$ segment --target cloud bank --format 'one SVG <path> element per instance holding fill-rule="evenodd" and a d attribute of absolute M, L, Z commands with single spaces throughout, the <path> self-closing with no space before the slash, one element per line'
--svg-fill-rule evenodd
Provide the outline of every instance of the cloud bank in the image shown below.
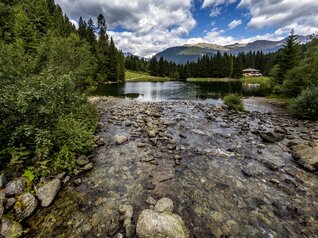
<path fill-rule="evenodd" d="M 255 0 L 201 0 L 201 9 L 211 9 L 210 17 L 211 22 L 222 16 L 222 11 L 231 4 L 235 4 L 238 9 L 245 9 L 250 13 L 246 15 L 244 22 L 248 22 L 246 26 L 247 30 L 252 29 L 262 29 L 268 27 L 274 27 L 276 30 L 274 32 L 261 35 L 255 35 L 249 38 L 228 36 L 226 30 L 235 28 L 243 23 L 243 21 L 237 17 L 229 19 L 228 29 L 221 29 L 215 28 L 203 32 L 199 37 L 189 38 L 189 34 L 198 24 L 193 15 L 194 4 L 198 4 L 198 0 L 97 0 L 56 0 L 63 10 L 73 21 L 82 16 L 86 19 L 91 18 L 96 19 L 97 14 L 101 13 L 105 15 L 107 22 L 109 35 L 113 37 L 116 44 L 121 50 L 130 52 L 137 55 L 148 57 L 156 53 L 169 47 L 186 44 L 205 42 L 209 42 L 223 45 L 238 42 L 247 42 L 258 39 L 265 39 L 278 40 L 284 38 L 293 27 L 298 34 L 310 34 L 318 31 L 318 17 L 316 13 L 318 12 L 318 0 L 265 0 L 261 1 Z"/>

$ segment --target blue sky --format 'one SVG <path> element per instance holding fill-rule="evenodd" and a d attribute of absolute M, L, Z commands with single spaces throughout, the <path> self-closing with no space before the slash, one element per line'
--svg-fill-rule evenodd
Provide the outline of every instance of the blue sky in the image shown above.
<path fill-rule="evenodd" d="M 238 42 L 246 43 L 261 39 L 280 40 L 287 36 L 291 29 L 295 29 L 297 34 L 306 35 L 318 32 L 318 0 L 312 0 L 198 0 L 92 0 L 55 0 L 75 24 L 81 15 L 86 19 L 92 17 L 94 20 L 99 13 L 103 13 L 108 23 L 108 34 L 113 37 L 116 44 L 119 48 L 137 55 L 148 57 L 169 47 L 187 44 L 194 44 L 202 42 L 224 45 Z"/>

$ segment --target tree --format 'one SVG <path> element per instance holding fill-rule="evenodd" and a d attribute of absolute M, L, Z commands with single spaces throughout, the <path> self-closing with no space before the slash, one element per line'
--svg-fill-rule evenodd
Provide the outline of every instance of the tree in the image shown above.
<path fill-rule="evenodd" d="M 299 42 L 297 41 L 297 37 L 294 33 L 294 30 L 292 30 L 285 44 L 284 43 L 284 47 L 279 56 L 278 65 L 279 66 L 276 78 L 276 82 L 279 84 L 282 84 L 285 78 L 287 71 L 291 69 L 297 65 L 300 59 L 300 51 Z"/>
<path fill-rule="evenodd" d="M 113 81 L 118 81 L 119 77 L 118 72 L 118 53 L 114 43 L 113 39 L 111 38 L 109 50 L 109 56 L 108 73 L 108 80 Z"/>
<path fill-rule="evenodd" d="M 237 56 L 233 58 L 233 65 L 232 78 L 241 78 L 242 76 L 242 69 L 243 71 L 242 61 L 240 56 Z"/>
<path fill-rule="evenodd" d="M 156 56 L 152 57 L 149 63 L 149 67 L 150 75 L 154 76 L 158 76 L 159 72 L 158 74 L 158 62 L 156 57 L 154 57 Z"/>
<path fill-rule="evenodd" d="M 106 81 L 108 76 L 109 69 L 108 68 L 110 59 L 109 58 L 109 46 L 108 37 L 106 31 L 107 27 L 106 25 L 106 21 L 103 15 L 101 13 L 98 17 L 98 24 L 99 36 L 97 46 L 97 53 L 96 51 L 97 57 L 97 77 L 98 81 Z"/>

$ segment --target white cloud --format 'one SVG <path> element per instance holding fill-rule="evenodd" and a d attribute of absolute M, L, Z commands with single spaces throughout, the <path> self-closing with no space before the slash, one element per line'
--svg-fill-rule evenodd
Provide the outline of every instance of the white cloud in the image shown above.
<path fill-rule="evenodd" d="M 229 29 L 233 29 L 242 24 L 242 20 L 240 19 L 236 20 L 234 20 L 228 24 Z"/>
<path fill-rule="evenodd" d="M 288 29 L 294 26 L 296 33 L 311 34 L 318 30 L 318 18 L 317 14 L 318 10 L 318 0 L 286 0 L 282 1 L 272 0 L 265 0 L 261 1 L 257 0 L 241 0 L 238 6 L 240 8 L 247 8 L 250 12 L 251 18 L 248 24 L 249 28 L 261 29 L 265 27 L 274 27 Z M 304 31 L 305 28 L 307 32 Z"/>
<path fill-rule="evenodd" d="M 96 19 L 97 14 L 101 13 L 105 16 L 108 26 L 109 35 L 113 37 L 116 44 L 120 49 L 142 56 L 148 56 L 166 48 L 179 44 L 183 42 L 181 38 L 187 35 L 195 27 L 196 23 L 191 13 L 192 0 L 131 0 L 127 1 L 119 0 L 55 0 L 62 7 L 63 11 L 68 14 L 72 20 L 77 19 L 82 16 L 86 19 L 91 18 Z M 115 27 L 120 27 L 125 30 L 122 32 L 114 32 Z"/>
<path fill-rule="evenodd" d="M 148 57 L 169 47 L 187 44 L 192 44 L 202 42 L 208 42 L 223 45 L 235 43 L 235 42 L 244 43 L 262 39 L 277 40 L 283 39 L 293 27 L 298 34 L 310 34 L 314 32 L 318 32 L 318 17 L 316 13 L 318 10 L 318 0 L 310 0 L 241 0 L 238 7 L 249 9 L 248 19 L 250 19 L 247 27 L 259 29 L 268 26 L 277 28 L 274 32 L 263 35 L 258 35 L 248 38 L 228 36 L 224 30 L 215 28 L 211 22 L 210 27 L 214 29 L 205 32 L 201 37 L 187 39 L 190 31 L 196 26 L 196 22 L 191 12 L 193 9 L 193 4 L 199 0 L 85 0 L 55 0 L 61 6 L 64 12 L 69 16 L 73 23 L 81 16 L 88 20 L 91 16 L 94 20 L 99 13 L 103 13 L 107 21 L 109 35 L 113 37 L 116 44 L 121 50 L 130 52 L 137 55 Z M 217 16 L 228 5 L 239 1 L 237 0 L 204 0 L 201 7 L 204 8 L 211 8 L 211 16 Z M 229 28 L 233 27 L 237 27 L 238 23 L 243 24 L 238 19 L 229 24 Z M 122 32 L 114 32 L 115 27 L 123 28 Z"/>
<path fill-rule="evenodd" d="M 229 5 L 230 4 L 234 3 L 238 0 L 204 0 L 204 2 L 203 2 L 201 7 L 204 8 L 211 6 Z"/>
<path fill-rule="evenodd" d="M 214 7 L 211 11 L 210 15 L 211 17 L 215 17 L 221 14 L 221 12 L 222 8 L 220 7 Z"/>

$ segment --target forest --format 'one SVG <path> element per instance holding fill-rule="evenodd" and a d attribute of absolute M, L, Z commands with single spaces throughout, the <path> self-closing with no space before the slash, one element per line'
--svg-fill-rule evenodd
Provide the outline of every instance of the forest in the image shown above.
<path fill-rule="evenodd" d="M 52 0 L 41 1 L 35 0 L 12 1 L 0 0 L 0 79 L 1 83 L 0 92 L 0 166 L 12 172 L 26 170 L 38 176 L 46 176 L 62 171 L 70 171 L 74 170 L 76 156 L 89 153 L 93 148 L 93 135 L 98 118 L 97 109 L 87 101 L 87 90 L 99 82 L 123 80 L 125 76 L 124 65 L 124 56 L 115 46 L 113 39 L 108 37 L 106 21 L 104 15 L 99 15 L 96 20 L 91 19 L 86 23 L 81 17 L 78 30 L 63 13 L 61 8 Z"/>

